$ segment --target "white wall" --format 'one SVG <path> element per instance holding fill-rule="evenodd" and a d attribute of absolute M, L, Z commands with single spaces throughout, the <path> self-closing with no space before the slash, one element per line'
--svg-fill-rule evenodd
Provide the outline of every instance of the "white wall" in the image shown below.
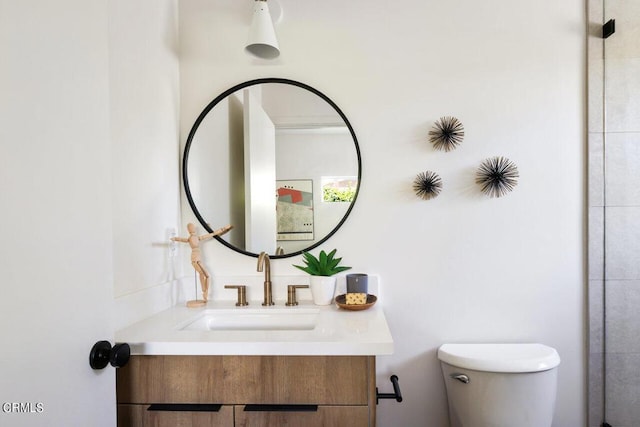
<path fill-rule="evenodd" d="M 178 123 L 179 105 L 177 37 L 177 0 L 111 0 L 109 4 L 109 52 L 110 122 L 113 178 L 113 263 L 116 328 L 125 326 L 171 305 L 178 299 L 173 260 L 169 259 L 168 242 L 170 228 L 184 235 L 184 230 L 179 230 L 179 180 Z"/>
<path fill-rule="evenodd" d="M 349 266 L 383 277 L 383 304 L 397 348 L 393 356 L 378 358 L 378 383 L 382 389 L 389 388 L 388 375 L 398 373 L 405 399 L 401 404 L 383 400 L 378 407 L 379 426 L 445 426 L 447 418 L 445 392 L 435 352 L 440 343 L 456 341 L 539 341 L 557 348 L 563 360 L 559 374 L 559 395 L 555 427 L 585 425 L 585 268 L 584 207 L 585 179 L 584 56 L 585 20 L 582 0 L 521 2 L 479 1 L 436 2 L 432 1 L 306 2 L 282 0 L 284 19 L 277 29 L 283 55 L 272 63 L 248 58 L 242 51 L 250 19 L 251 2 L 194 0 L 180 2 L 180 73 L 182 142 L 201 109 L 218 93 L 244 80 L 269 76 L 289 78 L 310 84 L 334 100 L 350 119 L 360 142 L 363 160 L 363 180 L 359 199 L 347 223 L 323 248 L 337 247 Z M 481 196 L 474 184 L 474 171 L 483 159 L 502 154 L 517 163 L 522 177 L 514 193 L 494 201 Z M 433 152 L 425 137 L 436 118 L 452 114 L 464 122 L 467 137 L 461 147 L 450 153 Z M 216 275 L 246 274 L 255 270 L 255 259 L 241 256 L 214 242 L 202 246 L 210 270 Z M 438 172 L 444 181 L 444 192 L 429 203 L 416 199 L 410 187 L 416 174 L 427 169 Z M 273 261 L 273 275 L 295 274 L 291 259 Z M 184 203 L 185 217 L 189 221 L 188 206 Z"/>

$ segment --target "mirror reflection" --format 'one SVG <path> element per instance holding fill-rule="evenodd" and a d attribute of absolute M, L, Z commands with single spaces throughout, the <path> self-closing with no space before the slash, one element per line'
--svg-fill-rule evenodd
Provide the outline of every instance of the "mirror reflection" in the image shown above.
<path fill-rule="evenodd" d="M 322 93 L 301 83 L 283 79 L 262 79 L 244 83 L 228 90 L 212 101 L 199 116 L 188 137 L 183 158 L 183 177 L 187 198 L 197 218 L 207 230 L 231 223 L 235 228 L 217 239 L 236 251 L 254 256 L 263 251 L 275 257 L 293 256 L 317 246 L 336 232 L 349 214 L 357 197 L 361 173 L 360 152 L 353 129 L 340 109 Z"/>

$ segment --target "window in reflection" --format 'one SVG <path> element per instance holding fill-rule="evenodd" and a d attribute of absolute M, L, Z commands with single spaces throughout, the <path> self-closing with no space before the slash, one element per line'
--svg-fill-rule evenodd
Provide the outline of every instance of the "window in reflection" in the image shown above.
<path fill-rule="evenodd" d="M 351 176 L 347 177 L 322 177 L 323 202 L 346 202 L 351 203 L 355 197 L 357 186 L 357 177 Z"/>

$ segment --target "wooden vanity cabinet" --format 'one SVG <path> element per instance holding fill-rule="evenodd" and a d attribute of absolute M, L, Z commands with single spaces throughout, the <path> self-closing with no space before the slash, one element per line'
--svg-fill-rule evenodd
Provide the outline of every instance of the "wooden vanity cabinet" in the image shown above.
<path fill-rule="evenodd" d="M 264 427 L 270 426 L 341 427 L 375 426 L 376 393 L 375 386 L 375 356 L 132 356 L 126 367 L 117 369 L 118 426 L 144 426 L 190 426 L 225 426 Z M 201 411 L 204 405 L 221 405 L 213 410 Z M 170 404 L 189 404 L 187 411 Z M 147 410 L 152 404 L 166 410 Z"/>

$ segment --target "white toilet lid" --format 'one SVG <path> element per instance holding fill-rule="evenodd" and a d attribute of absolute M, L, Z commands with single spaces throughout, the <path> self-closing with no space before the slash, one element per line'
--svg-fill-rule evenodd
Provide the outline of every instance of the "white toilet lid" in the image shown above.
<path fill-rule="evenodd" d="M 522 373 L 527 372 L 536 372 L 548 370 L 557 367 L 561 361 L 556 349 L 540 344 L 533 343 L 519 344 L 508 343 L 510 344 L 443 344 L 438 351 L 438 358 L 442 361 L 456 367 L 488 372 Z"/>

